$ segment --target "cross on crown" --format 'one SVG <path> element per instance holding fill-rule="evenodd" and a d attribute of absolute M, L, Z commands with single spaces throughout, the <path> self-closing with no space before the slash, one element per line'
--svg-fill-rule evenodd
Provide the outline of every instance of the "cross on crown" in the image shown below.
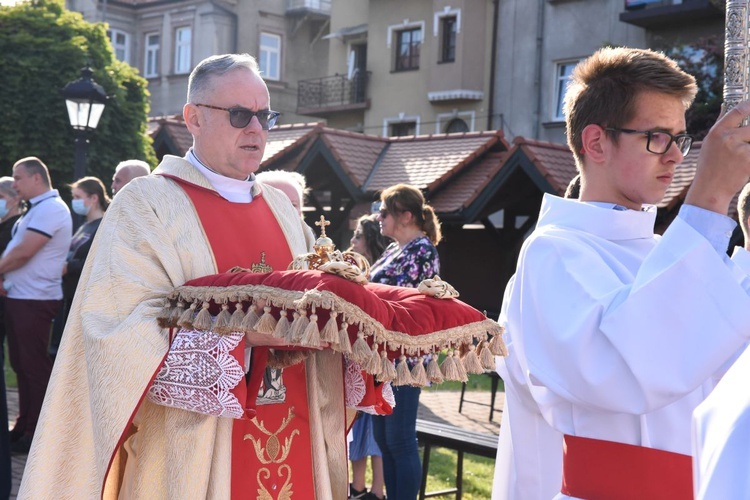
<path fill-rule="evenodd" d="M 331 225 L 331 222 L 326 220 L 324 216 L 325 215 L 320 215 L 320 220 L 313 223 L 317 226 L 321 227 L 321 237 L 326 237 L 326 234 L 325 227 Z"/>

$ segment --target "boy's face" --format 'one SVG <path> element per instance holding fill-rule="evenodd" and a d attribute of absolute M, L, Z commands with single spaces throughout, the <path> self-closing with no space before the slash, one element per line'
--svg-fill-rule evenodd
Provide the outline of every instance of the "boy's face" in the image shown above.
<path fill-rule="evenodd" d="M 661 201 L 674 176 L 675 169 L 683 160 L 682 153 L 673 142 L 665 154 L 654 154 L 647 150 L 648 138 L 646 134 L 635 134 L 617 133 L 618 144 L 608 138 L 607 158 L 604 174 L 604 189 L 607 193 L 607 201 L 619 204 L 632 209 L 639 210 L 643 204 L 656 204 Z M 622 128 L 643 131 L 663 131 L 676 135 L 685 132 L 685 108 L 680 98 L 653 91 L 644 91 L 636 97 L 634 118 L 622 126 Z"/>

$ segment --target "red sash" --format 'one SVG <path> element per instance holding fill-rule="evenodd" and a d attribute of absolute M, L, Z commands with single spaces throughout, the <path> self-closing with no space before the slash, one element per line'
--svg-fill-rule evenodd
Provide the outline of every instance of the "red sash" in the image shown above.
<path fill-rule="evenodd" d="M 241 383 L 236 391 L 232 391 L 245 406 L 249 418 L 234 421 L 232 436 L 232 499 L 257 498 L 285 498 L 294 491 L 299 497 L 308 496 L 314 490 L 305 363 L 284 369 L 282 378 L 286 389 L 285 402 L 255 407 L 256 398 L 265 371 L 268 348 L 254 347 L 247 384 Z M 270 208 L 261 196 L 256 196 L 250 204 L 231 203 L 209 190 L 170 176 L 178 182 L 192 200 L 214 254 L 218 272 L 225 272 L 235 266 L 250 268 L 261 261 L 261 252 L 265 253 L 265 263 L 275 270 L 285 270 L 293 257 L 283 232 Z M 231 353 L 244 366 L 244 341 Z"/>
<path fill-rule="evenodd" d="M 565 435 L 563 447 L 563 481 L 561 493 L 578 498 L 589 499 L 689 500 L 693 498 L 692 465 L 690 456 L 656 449 L 608 441 Z"/>

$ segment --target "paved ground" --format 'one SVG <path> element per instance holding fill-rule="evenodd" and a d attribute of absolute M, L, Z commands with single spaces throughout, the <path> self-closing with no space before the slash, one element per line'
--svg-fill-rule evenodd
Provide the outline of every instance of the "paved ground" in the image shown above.
<path fill-rule="evenodd" d="M 504 399 L 504 393 L 498 391 L 493 419 L 489 421 L 490 407 L 490 392 L 466 392 L 462 412 L 458 412 L 460 397 L 460 391 L 443 391 L 423 390 L 420 397 L 420 405 L 418 411 L 418 418 L 449 424 L 479 432 L 497 435 L 499 431 Z M 13 484 L 10 499 L 16 498 L 26 460 L 26 455 L 13 455 L 12 460 L 12 472 Z M 18 409 L 18 395 L 16 389 L 7 389 L 9 417 L 11 420 L 15 419 Z"/>

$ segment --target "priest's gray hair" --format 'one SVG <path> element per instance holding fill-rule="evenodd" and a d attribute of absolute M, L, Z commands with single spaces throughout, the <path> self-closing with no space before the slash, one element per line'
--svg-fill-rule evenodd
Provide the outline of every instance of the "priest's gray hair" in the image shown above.
<path fill-rule="evenodd" d="M 243 68 L 248 69 L 258 76 L 262 76 L 256 58 L 249 54 L 244 53 L 242 54 L 227 54 L 211 56 L 203 60 L 194 68 L 189 77 L 187 97 L 187 102 L 193 103 L 200 102 L 209 88 L 212 77 L 224 75 L 232 71 Z"/>

